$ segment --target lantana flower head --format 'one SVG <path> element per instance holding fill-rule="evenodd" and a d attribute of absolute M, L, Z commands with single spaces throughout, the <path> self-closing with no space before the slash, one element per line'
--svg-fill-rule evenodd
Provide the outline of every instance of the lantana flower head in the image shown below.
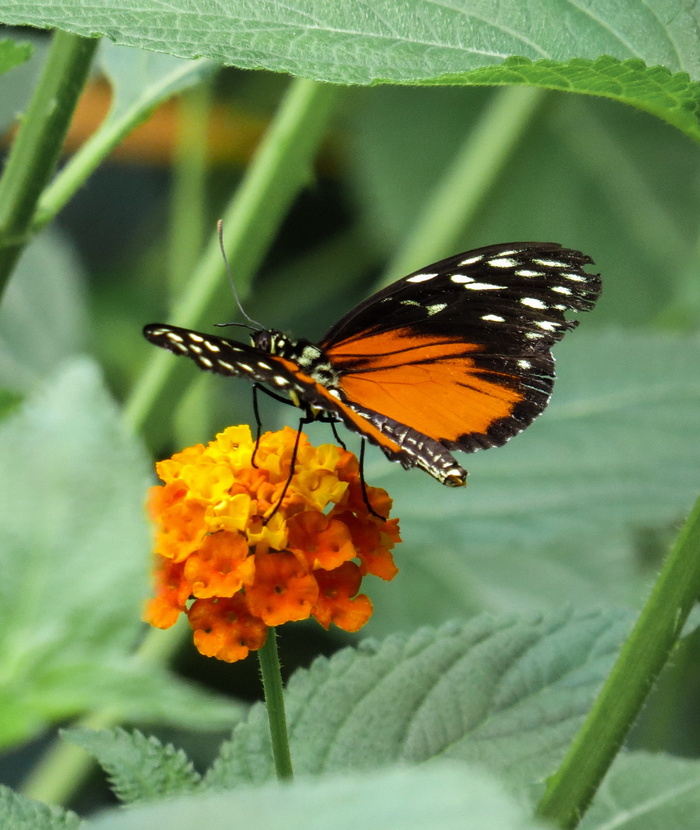
<path fill-rule="evenodd" d="M 147 605 L 146 620 L 158 628 L 172 627 L 181 612 L 186 614 L 194 631 L 194 643 L 200 652 L 232 663 L 264 645 L 268 627 L 312 617 L 327 629 L 332 623 L 347 631 L 357 631 L 372 615 L 372 603 L 359 587 L 367 573 L 389 581 L 398 572 L 390 551 L 399 540 L 398 519 L 387 519 L 392 503 L 384 489 L 365 487 L 373 512 L 369 510 L 363 495 L 358 462 L 352 453 L 332 445 L 312 446 L 304 434 L 300 435 L 293 474 L 285 494 L 297 433 L 289 428 L 262 436 L 252 461 L 255 446 L 248 426 L 228 427 L 206 446 L 198 444 L 156 464 L 156 472 L 164 483 L 151 489 L 148 506 L 156 527 L 155 550 L 155 596 Z"/>

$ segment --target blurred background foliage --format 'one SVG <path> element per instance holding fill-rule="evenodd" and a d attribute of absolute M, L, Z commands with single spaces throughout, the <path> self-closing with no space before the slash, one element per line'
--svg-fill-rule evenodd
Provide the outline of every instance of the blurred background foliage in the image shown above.
<path fill-rule="evenodd" d="M 700 482 L 700 340 L 697 336 L 700 307 L 699 258 L 700 154 L 690 138 L 649 115 L 607 100 L 541 92 L 531 115 L 452 249 L 437 252 L 436 257 L 496 242 L 528 240 L 555 241 L 590 254 L 603 277 L 604 294 L 596 309 L 557 350 L 561 375 L 551 408 L 530 430 L 503 449 L 465 459 L 471 475 L 467 491 L 449 492 L 418 471 L 404 472 L 372 452 L 366 479 L 392 493 L 406 542 L 395 553 L 401 572 L 393 585 L 367 586 L 377 610 L 369 629 L 377 635 L 486 611 L 521 611 L 563 604 L 638 605 Z M 0 401 L 8 415 L 67 357 L 87 352 L 101 364 L 108 387 L 117 402 L 126 399 L 152 350 L 139 334 L 144 323 L 168 320 L 170 304 L 190 272 L 290 81 L 272 73 L 224 69 L 209 81 L 168 102 L 126 140 L 24 254 L 0 312 Z M 255 279 L 245 309 L 264 325 L 316 340 L 341 314 L 379 285 L 395 252 L 409 243 L 427 199 L 501 89 L 379 87 L 345 89 L 308 187 L 295 203 Z M 145 437 L 155 458 L 211 436 L 228 424 L 253 421 L 248 385 L 202 375 L 187 366 L 176 406 L 160 415 Z M 696 755 L 700 748 L 696 708 L 699 682 L 696 637 L 687 640 L 636 738 L 642 744 Z M 181 675 L 248 699 L 259 695 L 255 662 L 229 666 L 206 660 L 184 645 L 176 666 Z M 304 623 L 280 631 L 286 672 L 348 640 Z M 67 159 L 96 129 L 108 106 L 110 88 L 96 71 L 81 100 L 64 152 Z M 7 129 L 26 101 L 45 48 L 37 37 L 33 60 L 5 76 L 0 122 Z M 296 423 L 296 412 L 265 400 L 262 411 L 266 429 Z M 225 285 L 218 313 L 206 326 L 238 318 L 231 292 Z M 333 440 L 324 425 L 308 429 L 313 441 Z"/>

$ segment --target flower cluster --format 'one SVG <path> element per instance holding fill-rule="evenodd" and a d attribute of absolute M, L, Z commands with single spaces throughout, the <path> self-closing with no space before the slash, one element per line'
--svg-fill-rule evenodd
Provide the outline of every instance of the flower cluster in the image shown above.
<path fill-rule="evenodd" d="M 300 436 L 293 476 L 284 497 L 297 433 L 289 428 L 263 435 L 256 450 L 248 426 L 228 427 L 206 446 L 195 445 L 155 465 L 163 484 L 152 488 L 148 507 L 156 526 L 156 596 L 147 605 L 146 620 L 161 629 L 172 626 L 181 612 L 186 614 L 193 629 L 195 645 L 202 654 L 233 662 L 264 645 L 268 627 L 312 616 L 327 629 L 331 622 L 348 631 L 357 631 L 371 617 L 372 605 L 367 595 L 358 593 L 363 575 L 371 574 L 390 581 L 397 572 L 390 550 L 399 539 L 398 520 L 380 519 L 365 504 L 357 459 L 349 452 L 333 445 L 312 446 L 304 435 Z M 367 495 L 374 512 L 387 518 L 392 504 L 384 490 L 366 486 Z"/>

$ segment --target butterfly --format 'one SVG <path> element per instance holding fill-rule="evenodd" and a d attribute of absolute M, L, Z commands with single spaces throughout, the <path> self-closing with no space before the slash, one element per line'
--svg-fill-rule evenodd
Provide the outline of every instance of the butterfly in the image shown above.
<path fill-rule="evenodd" d="M 600 277 L 583 269 L 593 261 L 587 256 L 554 243 L 522 242 L 489 246 L 454 255 L 404 277 L 360 303 L 334 324 L 318 344 L 302 339 L 296 341 L 275 330 L 252 330 L 252 345 L 183 328 L 159 324 L 146 325 L 144 335 L 151 343 L 192 359 L 201 369 L 232 377 L 242 377 L 282 395 L 304 411 L 306 418 L 340 421 L 406 468 L 420 467 L 444 485 L 463 486 L 468 473 L 455 459 L 451 451 L 469 452 L 501 445 L 525 428 L 547 407 L 555 376 L 551 346 L 577 325 L 564 312 L 591 310 L 601 291 Z"/>

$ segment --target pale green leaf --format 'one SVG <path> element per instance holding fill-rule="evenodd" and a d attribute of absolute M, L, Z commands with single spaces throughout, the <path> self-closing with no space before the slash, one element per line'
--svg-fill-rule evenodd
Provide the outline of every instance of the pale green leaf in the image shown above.
<path fill-rule="evenodd" d="M 168 744 L 164 745 L 154 736 L 147 737 L 137 731 L 127 732 L 123 729 L 105 730 L 92 730 L 84 728 L 73 728 L 62 733 L 66 739 L 82 747 L 96 758 L 109 777 L 111 788 L 120 800 L 128 804 L 157 800 L 170 796 L 180 795 L 199 789 L 201 778 L 183 751 Z"/>
<path fill-rule="evenodd" d="M 597 794 L 591 807 L 580 826 L 581 830 L 679 830 L 696 830 L 700 813 L 700 761 L 661 755 L 652 755 L 636 752 L 618 756 Z"/>
<path fill-rule="evenodd" d="M 126 430 L 92 363 L 82 360 L 66 366 L 0 425 L 0 553 L 3 578 L 0 582 L 0 622 L 3 632 L 0 654 L 5 676 L 0 687 L 0 745 L 27 738 L 47 725 L 93 708 L 111 707 L 133 722 L 143 719 L 220 726 L 233 723 L 235 711 L 231 705 L 184 684 L 169 681 L 167 672 L 134 659 L 130 654 L 143 634 L 142 605 L 148 591 L 151 539 L 143 505 L 149 479 L 144 449 Z"/>
<path fill-rule="evenodd" d="M 0 387 L 18 392 L 27 393 L 35 389 L 38 383 L 54 372 L 58 363 L 82 351 L 86 345 L 88 332 L 88 320 L 83 269 L 67 239 L 56 231 L 47 231 L 39 236 L 26 249 L 9 282 L 0 307 Z"/>
<path fill-rule="evenodd" d="M 79 817 L 74 813 L 30 799 L 0 784 L 0 826 L 9 830 L 77 830 L 82 824 Z"/>
<path fill-rule="evenodd" d="M 525 618 L 479 617 L 464 625 L 453 624 L 437 630 L 422 629 L 410 637 L 394 635 L 377 645 L 368 641 L 359 650 L 345 649 L 329 659 L 318 659 L 308 671 L 297 671 L 288 685 L 286 701 L 292 758 L 298 774 L 356 770 L 402 763 L 414 764 L 446 758 L 478 763 L 526 788 L 552 773 L 574 735 L 610 667 L 630 623 L 627 613 L 562 614 Z M 247 722 L 238 725 L 206 779 L 206 784 L 225 789 L 245 781 L 261 782 L 273 776 L 266 712 L 261 705 L 254 707 Z"/>
<path fill-rule="evenodd" d="M 191 830 L 194 826 L 213 830 L 229 830 L 233 827 L 249 827 L 258 830 L 385 830 L 392 827 L 404 830 L 532 830 L 544 827 L 531 819 L 525 807 L 515 802 L 496 781 L 467 765 L 442 763 L 430 769 L 405 769 L 378 771 L 368 775 L 354 775 L 295 780 L 288 784 L 271 783 L 263 787 L 241 789 L 233 792 L 177 799 L 162 804 L 109 813 L 91 823 L 95 830 L 149 830 L 166 827 L 170 830 Z"/>
<path fill-rule="evenodd" d="M 125 0 L 117 5 L 94 4 L 79 0 L 31 2 L 14 0 L 2 10 L 3 22 L 48 27 L 54 26 L 86 36 L 103 34 L 123 45 L 136 46 L 188 58 L 204 56 L 219 62 L 247 68 L 264 68 L 332 82 L 364 84 L 384 80 L 403 82 L 434 78 L 500 63 L 511 54 L 535 60 L 567 61 L 573 58 L 595 59 L 605 54 L 623 60 L 637 57 L 648 65 L 661 65 L 673 72 L 685 71 L 698 80 L 700 57 L 697 48 L 697 9 L 677 0 L 621 0 L 615 4 L 594 0 L 583 7 L 572 2 L 556 3 L 551 0 L 509 1 L 495 4 L 489 0 L 468 3 L 461 0 L 437 3 L 432 0 L 378 0 L 370 6 L 360 0 L 331 3 L 320 0 L 295 0 L 291 3 L 274 0 L 236 0 L 213 6 L 181 0 L 164 5 L 147 0 Z"/>

